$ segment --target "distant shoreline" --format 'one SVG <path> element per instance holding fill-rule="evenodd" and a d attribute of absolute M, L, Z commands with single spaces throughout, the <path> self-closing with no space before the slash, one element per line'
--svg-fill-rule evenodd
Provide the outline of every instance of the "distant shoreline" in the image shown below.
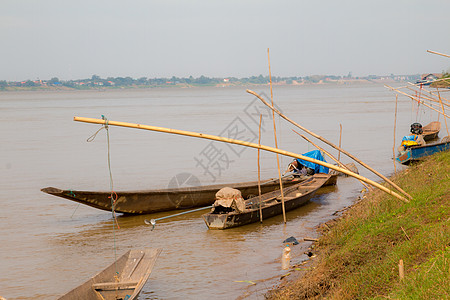
<path fill-rule="evenodd" d="M 71 91 L 103 91 L 126 90 L 166 89 L 174 89 L 217 88 L 248 87 L 258 87 L 269 86 L 269 83 L 260 84 L 248 83 L 221 83 L 219 84 L 207 84 L 203 85 L 199 84 L 173 84 L 151 85 L 145 85 L 139 86 L 135 85 L 127 86 L 91 87 L 75 88 L 63 86 L 45 86 L 23 87 L 6 87 L 0 88 L 0 92 L 19 92 L 42 91 L 66 92 Z M 292 83 L 280 82 L 273 83 L 273 86 L 301 87 L 304 86 L 321 86 L 344 85 L 374 84 L 395 83 L 402 83 L 405 81 L 395 80 L 386 80 L 352 79 L 341 79 L 339 80 L 331 80 L 315 82 L 302 82 L 298 83 L 296 82 Z"/>

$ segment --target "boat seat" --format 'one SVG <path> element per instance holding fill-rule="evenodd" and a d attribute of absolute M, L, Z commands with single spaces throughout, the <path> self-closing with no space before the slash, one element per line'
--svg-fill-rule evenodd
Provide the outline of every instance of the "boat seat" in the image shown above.
<path fill-rule="evenodd" d="M 138 282 L 108 282 L 104 283 L 96 283 L 91 286 L 96 290 L 110 291 L 111 290 L 118 290 L 133 289 L 137 286 Z"/>
<path fill-rule="evenodd" d="M 285 201 L 292 200 L 293 199 L 298 197 L 286 197 L 285 195 L 284 200 Z M 282 197 L 280 196 L 276 198 L 278 201 L 279 203 L 282 199 Z"/>

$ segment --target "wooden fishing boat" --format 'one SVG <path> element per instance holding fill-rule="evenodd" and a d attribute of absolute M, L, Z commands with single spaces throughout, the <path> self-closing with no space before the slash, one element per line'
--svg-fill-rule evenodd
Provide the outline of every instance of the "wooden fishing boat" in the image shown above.
<path fill-rule="evenodd" d="M 425 141 L 429 141 L 437 138 L 441 128 L 441 123 L 437 121 L 435 121 L 428 124 L 422 128 L 423 130 L 423 134 L 422 134 Z"/>
<path fill-rule="evenodd" d="M 245 201 L 245 209 L 241 211 L 234 210 L 230 212 L 223 213 L 223 210 L 216 210 L 215 208 L 209 213 L 201 215 L 209 229 L 224 229 L 236 227 L 260 221 L 259 197 L 255 197 Z M 283 190 L 284 197 L 285 211 L 289 211 L 299 207 L 307 202 L 315 195 L 316 191 L 327 183 L 329 184 L 336 183 L 336 175 L 318 173 L 306 180 L 302 182 L 289 187 Z M 281 192 L 278 190 L 261 195 L 261 210 L 263 219 L 265 219 L 282 214 Z"/>
<path fill-rule="evenodd" d="M 96 275 L 86 282 L 59 298 L 59 300 L 76 300 L 80 299 L 87 300 L 131 300 L 136 299 L 147 281 L 157 258 L 162 249 L 145 249 L 143 250 L 130 250 L 103 271 Z"/>
<path fill-rule="evenodd" d="M 119 191 L 114 193 L 115 201 L 114 209 L 116 213 L 133 214 L 146 214 L 181 209 L 187 209 L 211 205 L 214 201 L 214 196 L 217 191 L 226 186 L 232 187 L 241 190 L 243 197 L 247 198 L 258 194 L 258 181 L 229 184 L 221 184 L 215 185 L 152 190 L 130 191 Z M 111 191 L 90 191 L 64 190 L 52 187 L 42 188 L 41 191 L 49 194 L 67 199 L 99 209 L 108 211 L 112 211 L 111 195 Z M 274 190 L 279 189 L 279 179 L 271 179 L 266 181 L 261 182 L 262 193 L 266 193 Z M 283 186 L 286 187 L 298 183 L 300 179 L 289 176 L 283 179 Z"/>
<path fill-rule="evenodd" d="M 441 151 L 446 151 L 450 149 L 450 141 L 449 137 L 445 137 L 438 143 L 428 144 L 421 146 L 417 146 L 409 147 L 402 153 L 396 158 L 397 161 L 405 165 L 410 163 L 410 162 L 419 160 L 425 157 Z"/>

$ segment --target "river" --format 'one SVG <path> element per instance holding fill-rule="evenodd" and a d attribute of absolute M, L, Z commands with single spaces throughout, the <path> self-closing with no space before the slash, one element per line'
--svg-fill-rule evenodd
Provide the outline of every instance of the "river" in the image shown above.
<path fill-rule="evenodd" d="M 202 211 L 160 221 L 152 232 L 143 220 L 170 215 L 174 212 L 140 216 L 118 216 L 119 229 L 113 229 L 113 214 L 43 193 L 39 189 L 49 186 L 78 190 L 110 190 L 111 184 L 115 190 L 154 189 L 189 185 L 193 177 L 202 185 L 257 180 L 257 150 L 200 139 L 126 128 L 109 127 L 109 149 L 105 130 L 100 131 L 92 142 L 86 142 L 101 126 L 72 121 L 74 116 L 99 118 L 103 115 L 110 120 L 145 124 L 239 138 L 257 142 L 259 114 L 263 116 L 261 144 L 274 146 L 273 125 L 270 112 L 253 96 L 245 92 L 245 87 L 187 88 L 64 91 L 0 92 L 1 171 L 0 196 L 2 207 L 0 215 L 0 295 L 9 299 L 55 299 L 88 279 L 113 262 L 116 257 L 133 248 L 156 247 L 163 250 L 139 299 L 233 299 L 244 296 L 248 299 L 262 299 L 265 292 L 278 282 L 282 272 L 280 260 L 284 239 L 293 236 L 300 240 L 304 237 L 317 237 L 314 227 L 332 218 L 333 213 L 353 203 L 363 187 L 356 179 L 340 177 L 337 185 L 322 192 L 308 204 L 287 214 L 287 225 L 280 215 L 257 224 L 221 231 L 209 231 L 201 218 Z M 379 83 L 344 85 L 274 86 L 274 101 L 281 111 L 301 125 L 337 144 L 342 124 L 342 147 L 388 177 L 394 172 L 393 153 L 395 95 Z M 396 141 L 408 133 L 411 122 L 420 121 L 423 125 L 436 120 L 436 115 L 420 111 L 417 115 L 409 99 L 399 98 Z M 280 117 L 275 117 L 279 149 L 302 153 L 315 149 L 290 130 L 295 128 Z M 278 177 L 275 153 L 261 152 L 261 179 Z M 248 87 L 268 98 L 270 91 L 267 86 Z M 379 181 L 376 176 L 357 165 L 361 175 Z M 294 253 L 303 253 L 312 243 L 301 242 Z M 305 255 L 293 255 L 292 264 L 306 259 Z M 283 171 L 292 158 L 280 157 Z M 108 158 L 111 166 L 112 183 L 109 176 Z M 342 162 L 349 163 L 349 159 L 341 154 Z M 337 151 L 324 147 L 337 156 Z"/>

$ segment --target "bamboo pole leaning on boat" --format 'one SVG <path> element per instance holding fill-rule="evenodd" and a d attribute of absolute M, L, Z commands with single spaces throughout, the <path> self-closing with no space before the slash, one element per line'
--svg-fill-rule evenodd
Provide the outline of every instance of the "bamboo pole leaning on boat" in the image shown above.
<path fill-rule="evenodd" d="M 286 224 L 286 220 L 285 205 L 283 189 L 281 174 L 280 163 L 279 156 L 277 153 L 276 157 L 277 159 L 277 163 L 279 178 L 280 189 L 282 204 L 283 219 L 285 224 Z M 273 99 L 273 93 L 271 75 L 270 61 L 269 48 L 267 50 L 268 57 L 269 75 L 270 85 L 271 99 L 272 105 L 274 104 Z M 278 148 L 277 138 L 276 131 L 275 115 L 273 111 L 272 117 L 273 119 L 274 134 L 275 144 L 275 148 Z"/>
<path fill-rule="evenodd" d="M 376 182 L 359 175 L 355 173 L 339 167 L 301 155 L 283 150 L 263 145 L 259 145 L 254 143 L 223 137 L 206 134 L 187 131 L 167 128 L 147 125 L 132 123 L 113 121 L 99 119 L 79 117 L 74 116 L 74 121 L 112 126 L 116 126 L 140 129 L 167 133 L 187 136 L 200 138 L 218 141 L 226 143 L 235 144 L 262 150 L 304 160 L 321 165 L 328 168 L 338 171 L 363 181 L 405 202 L 410 202 L 406 198 Z"/>
<path fill-rule="evenodd" d="M 439 100 L 425 95 L 423 94 L 420 95 L 421 103 L 424 103 L 426 99 L 426 101 L 427 103 L 432 106 L 438 107 L 440 108 Z M 407 89 L 417 93 L 418 91 L 408 87 Z"/>
<path fill-rule="evenodd" d="M 420 88 L 419 91 L 424 92 L 425 92 L 431 95 L 430 97 L 431 100 L 432 98 L 434 102 L 439 102 L 438 97 L 439 96 L 435 94 L 431 91 L 425 88 Z M 450 101 L 447 99 L 443 97 L 441 97 L 441 99 L 443 102 L 445 106 L 450 106 Z M 418 91 L 411 87 L 419 88 L 418 87 L 411 83 L 407 83 L 411 86 L 405 87 L 416 92 L 418 92 Z M 432 96 L 436 97 L 435 98 L 431 97 Z"/>
<path fill-rule="evenodd" d="M 417 97 L 412 96 L 388 85 L 386 85 L 384 86 L 392 90 L 397 92 L 398 93 L 402 94 L 408 97 L 412 100 L 416 101 L 429 108 L 448 118 L 450 118 L 450 116 L 447 115 L 443 112 L 439 111 L 423 102 L 419 99 L 417 99 Z"/>
<path fill-rule="evenodd" d="M 383 175 L 366 164 L 348 152 L 338 147 L 329 141 L 322 137 L 314 133 L 298 124 L 284 115 L 279 111 L 268 103 L 259 95 L 251 90 L 247 90 L 247 92 L 255 96 L 263 102 L 267 106 L 286 120 L 295 126 L 299 128 L 313 136 L 317 138 L 323 142 L 340 151 L 360 164 L 384 180 L 399 191 L 405 195 L 410 199 L 413 198 L 406 192 L 393 182 Z"/>
<path fill-rule="evenodd" d="M 292 129 L 295 133 L 299 135 L 304 139 L 310 143 L 319 150 L 321 151 L 328 156 L 334 161 L 342 168 L 344 168 L 351 171 L 348 167 L 343 164 L 331 154 L 313 142 L 308 138 L 304 135 L 303 135 Z M 365 187 L 369 190 L 372 190 L 372 187 L 360 180 L 360 181 L 363 185 Z"/>

